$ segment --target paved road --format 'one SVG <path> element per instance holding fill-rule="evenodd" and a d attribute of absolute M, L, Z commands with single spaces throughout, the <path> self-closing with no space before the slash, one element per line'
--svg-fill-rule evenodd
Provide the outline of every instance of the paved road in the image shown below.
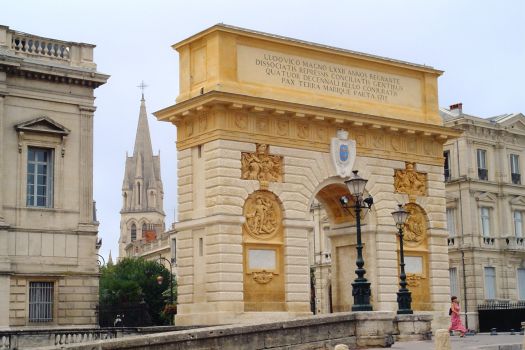
<path fill-rule="evenodd" d="M 517 334 L 519 335 L 500 334 L 496 336 L 491 336 L 488 334 L 479 334 L 472 336 L 467 336 L 463 338 L 456 336 L 451 337 L 451 344 L 452 350 L 466 350 L 483 349 L 486 347 L 487 350 L 497 349 L 496 345 L 513 344 L 522 344 L 524 336 Z M 394 350 L 433 350 L 435 349 L 433 341 L 415 341 L 413 342 L 397 342 L 390 348 Z M 373 349 L 379 349 L 378 347 Z M 383 347 L 382 350 L 386 350 Z"/>

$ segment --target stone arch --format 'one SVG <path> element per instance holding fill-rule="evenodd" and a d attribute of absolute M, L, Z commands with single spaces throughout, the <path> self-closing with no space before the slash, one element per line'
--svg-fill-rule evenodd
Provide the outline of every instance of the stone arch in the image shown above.
<path fill-rule="evenodd" d="M 319 182 L 310 197 L 309 208 L 315 199 L 320 203 L 326 212 L 329 222 L 328 232 L 324 232 L 330 238 L 330 259 L 331 267 L 330 274 L 325 274 L 326 281 L 320 283 L 330 284 L 330 304 L 326 309 L 336 311 L 349 311 L 353 303 L 351 282 L 356 278 L 355 272 L 356 248 L 356 223 L 355 212 L 351 209 L 346 209 L 341 205 L 340 198 L 346 195 L 350 200 L 350 206 L 354 203 L 344 179 L 338 176 L 330 176 Z M 361 214 L 361 230 L 364 247 L 363 252 L 365 259 L 366 278 L 372 283 L 372 291 L 375 292 L 377 283 L 376 272 L 376 244 L 375 236 L 377 232 L 377 213 L 373 206 L 372 208 Z M 368 190 L 373 190 L 373 178 L 365 190 L 364 197 L 369 195 Z M 314 232 L 314 235 L 318 235 L 322 232 Z M 367 170 L 362 173 L 368 174 Z"/>

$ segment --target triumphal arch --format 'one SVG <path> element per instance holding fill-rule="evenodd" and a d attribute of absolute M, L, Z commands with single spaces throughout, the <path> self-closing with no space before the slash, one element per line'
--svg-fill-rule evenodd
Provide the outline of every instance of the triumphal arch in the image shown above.
<path fill-rule="evenodd" d="M 350 172 L 339 174 L 331 145 L 334 139 L 348 146 L 338 156 L 344 160 L 352 158 L 351 168 L 367 179 L 366 193 L 374 197 L 374 204 L 362 220 L 365 266 L 372 293 L 371 302 L 374 310 L 397 310 L 396 294 L 399 274 L 397 232 L 391 213 L 398 203 L 405 203 L 410 216 L 405 227 L 405 250 L 407 276 L 415 310 L 432 312 L 436 318 L 446 320 L 449 300 L 449 287 L 442 144 L 457 133 L 443 127 L 438 112 L 437 79 L 442 72 L 429 67 L 223 25 L 216 25 L 174 45 L 180 56 L 180 92 L 175 105 L 154 113 L 159 120 L 173 123 L 177 127 L 178 177 L 177 265 L 178 279 L 178 305 L 177 324 L 219 324 L 281 319 L 310 314 L 310 270 L 308 260 L 308 237 L 314 231 L 309 207 L 315 199 L 325 207 L 330 223 L 333 303 L 335 311 L 350 310 L 353 302 L 351 283 L 355 277 L 356 227 L 354 214 L 341 206 L 341 197 L 350 193 L 343 182 Z"/>

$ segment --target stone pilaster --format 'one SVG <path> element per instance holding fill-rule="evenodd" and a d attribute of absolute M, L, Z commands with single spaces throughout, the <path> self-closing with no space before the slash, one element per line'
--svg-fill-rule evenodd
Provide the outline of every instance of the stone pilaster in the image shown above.
<path fill-rule="evenodd" d="M 80 106 L 80 147 L 79 151 L 80 165 L 79 174 L 80 178 L 79 185 L 79 198 L 80 214 L 79 223 L 88 224 L 93 224 L 93 118 L 96 107 Z"/>

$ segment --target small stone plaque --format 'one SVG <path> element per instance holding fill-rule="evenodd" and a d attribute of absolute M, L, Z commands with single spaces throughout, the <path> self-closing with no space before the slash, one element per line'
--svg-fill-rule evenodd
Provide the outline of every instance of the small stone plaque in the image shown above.
<path fill-rule="evenodd" d="M 408 273 L 412 273 L 419 274 L 423 273 L 423 264 L 422 257 L 407 256 L 406 258 L 405 256 L 405 272 Z"/>
<path fill-rule="evenodd" d="M 249 269 L 260 270 L 276 270 L 276 251 L 268 249 L 249 249 L 248 254 L 248 265 Z"/>

